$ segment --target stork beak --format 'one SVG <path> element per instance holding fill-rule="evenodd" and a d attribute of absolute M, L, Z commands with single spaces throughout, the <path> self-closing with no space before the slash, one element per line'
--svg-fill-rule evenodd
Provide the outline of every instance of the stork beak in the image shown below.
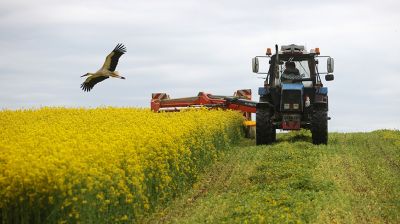
<path fill-rule="evenodd" d="M 126 79 L 126 78 L 121 76 L 120 79 Z"/>
<path fill-rule="evenodd" d="M 85 74 L 80 77 L 88 76 L 87 75 L 87 74 Z"/>

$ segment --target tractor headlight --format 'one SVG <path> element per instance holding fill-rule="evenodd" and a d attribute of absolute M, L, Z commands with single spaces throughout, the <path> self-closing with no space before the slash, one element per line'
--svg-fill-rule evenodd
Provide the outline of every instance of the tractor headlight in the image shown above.
<path fill-rule="evenodd" d="M 299 109 L 299 104 L 293 104 L 293 109 Z"/>
<path fill-rule="evenodd" d="M 289 109 L 290 108 L 290 104 L 284 104 L 284 109 Z"/>

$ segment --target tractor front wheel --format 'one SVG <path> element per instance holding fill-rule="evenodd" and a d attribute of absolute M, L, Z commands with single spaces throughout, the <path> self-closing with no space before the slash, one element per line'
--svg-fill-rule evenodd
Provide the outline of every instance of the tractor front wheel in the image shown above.
<path fill-rule="evenodd" d="M 315 110 L 312 116 L 312 128 L 311 126 L 312 138 L 313 144 L 327 144 L 328 140 L 328 126 L 327 111 L 323 110 Z"/>
<path fill-rule="evenodd" d="M 273 127 L 272 130 L 271 136 L 272 142 L 276 142 L 276 128 Z"/>
<path fill-rule="evenodd" d="M 272 115 L 269 108 L 257 108 L 256 115 L 256 145 L 263 145 L 270 144 L 276 140 L 276 131 L 274 127 L 273 126 L 271 118 Z"/>

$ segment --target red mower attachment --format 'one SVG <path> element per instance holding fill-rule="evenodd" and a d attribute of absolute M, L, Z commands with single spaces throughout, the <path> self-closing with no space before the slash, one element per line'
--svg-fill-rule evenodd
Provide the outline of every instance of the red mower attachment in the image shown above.
<path fill-rule="evenodd" d="M 238 90 L 231 96 L 224 96 L 208 94 L 203 92 L 199 92 L 197 96 L 193 97 L 189 97 L 172 99 L 165 93 L 153 93 L 151 103 L 151 110 L 155 112 L 161 111 L 165 111 L 170 112 L 178 111 L 192 107 L 198 107 L 217 108 L 237 110 L 242 111 L 247 120 L 251 120 L 251 113 L 256 113 L 256 106 L 257 102 L 251 101 L 251 89 L 244 89 L 242 90 Z"/>

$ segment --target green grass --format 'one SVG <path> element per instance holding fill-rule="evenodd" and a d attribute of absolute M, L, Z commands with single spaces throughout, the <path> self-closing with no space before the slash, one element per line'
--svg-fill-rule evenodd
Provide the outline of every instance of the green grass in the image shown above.
<path fill-rule="evenodd" d="M 241 145 L 227 152 L 203 174 L 199 181 L 192 189 L 173 201 L 166 207 L 158 208 L 154 214 L 141 221 L 147 223 L 283 223 L 400 223 L 400 132 L 383 130 L 367 133 L 353 133 L 349 134 L 331 133 L 329 137 L 329 145 L 315 146 L 311 143 L 311 137 L 309 132 L 295 132 L 279 135 L 277 144 L 269 146 L 255 146 L 253 140 L 244 140 Z"/>

